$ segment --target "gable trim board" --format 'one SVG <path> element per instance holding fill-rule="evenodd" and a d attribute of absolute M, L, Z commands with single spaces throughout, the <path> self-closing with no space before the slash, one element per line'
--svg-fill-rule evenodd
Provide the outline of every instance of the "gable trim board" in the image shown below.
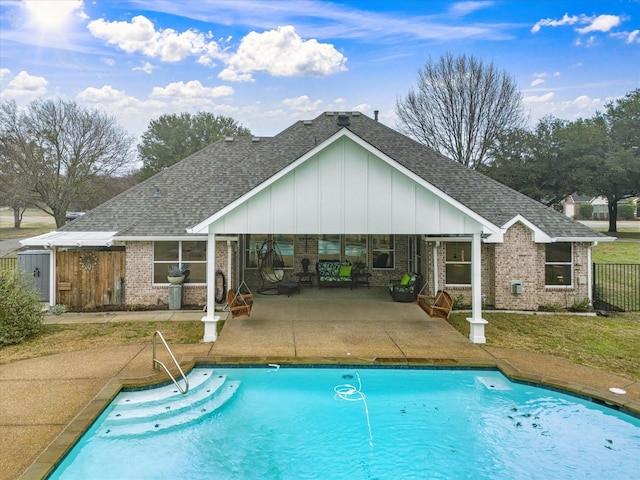
<path fill-rule="evenodd" d="M 377 173 L 394 175 L 398 171 L 399 177 L 389 179 L 388 186 L 396 189 L 391 194 L 392 199 L 407 192 L 401 187 L 404 179 L 410 179 L 405 184 L 414 196 L 409 201 L 413 200 L 413 209 L 431 203 L 429 196 L 438 199 L 434 209 L 414 213 L 419 214 L 457 212 L 462 225 L 455 227 L 448 225 L 448 233 L 470 234 L 478 230 L 463 219 L 468 217 L 472 224 L 480 224 L 483 235 L 500 233 L 500 228 L 442 191 L 345 128 L 337 132 L 263 182 L 205 220 L 187 229 L 188 233 L 198 234 L 210 232 L 221 233 L 232 230 L 236 233 L 345 233 L 345 218 L 340 219 L 340 226 L 325 229 L 320 214 L 316 226 L 294 218 L 293 225 L 288 228 L 277 227 L 273 219 L 261 228 L 251 226 L 249 206 L 261 208 L 251 201 L 263 196 L 264 203 L 273 204 L 273 190 L 287 181 L 291 182 L 288 193 L 279 189 L 278 193 L 299 205 L 303 195 L 307 193 L 295 188 L 300 183 L 296 177 L 296 172 L 304 172 L 305 166 L 315 162 L 319 169 L 317 177 L 318 185 L 302 184 L 317 188 L 318 201 L 316 205 L 321 209 L 331 195 L 325 195 L 327 179 L 323 178 L 320 163 L 333 161 L 340 171 L 337 177 L 340 184 L 334 193 L 342 196 L 343 204 L 341 214 L 345 215 L 344 202 L 349 187 L 345 173 L 347 169 L 356 178 L 358 166 L 364 166 L 364 189 L 369 198 L 361 197 L 362 212 L 369 217 L 378 213 L 367 207 L 371 201 L 375 201 L 374 194 L 367 187 L 371 187 L 371 177 Z M 381 233 L 416 234 L 424 233 L 430 229 L 416 224 L 408 227 L 401 221 L 394 221 L 394 217 L 402 217 L 402 206 L 394 212 L 387 212 L 388 224 L 381 228 L 355 228 L 352 233 Z M 369 154 L 359 159 L 353 159 L 359 153 L 351 151 L 352 157 L 343 152 L 352 146 L 343 140 L 347 139 Z M 342 150 L 340 159 L 330 158 L 333 147 Z M 386 172 L 375 166 L 378 161 L 388 166 Z M 263 212 L 254 214 L 264 220 L 263 215 L 269 211 L 266 207 Z M 232 226 L 226 224 L 225 218 L 234 218 Z M 246 225 L 241 225 L 242 217 L 247 219 Z M 351 165 L 359 161 L 365 165 Z"/>

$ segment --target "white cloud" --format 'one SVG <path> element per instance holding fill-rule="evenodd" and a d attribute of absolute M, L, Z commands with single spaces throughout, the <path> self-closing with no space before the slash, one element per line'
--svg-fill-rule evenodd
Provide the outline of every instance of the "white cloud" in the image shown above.
<path fill-rule="evenodd" d="M 533 87 L 543 84 L 545 81 L 545 80 L 541 78 L 537 78 L 531 82 L 530 86 Z"/>
<path fill-rule="evenodd" d="M 568 120 L 575 120 L 579 118 L 585 118 L 592 117 L 595 112 L 603 109 L 605 104 L 612 100 L 608 99 L 592 98 L 586 95 L 581 95 L 571 99 L 557 99 L 554 92 L 550 92 L 539 96 L 525 96 L 522 101 L 529 110 L 532 121 L 536 122 L 541 118 L 547 115 L 552 115 L 557 118 Z"/>
<path fill-rule="evenodd" d="M 34 99 L 43 96 L 47 93 L 47 86 L 49 82 L 43 77 L 29 75 L 26 71 L 21 71 L 13 78 L 9 82 L 7 86 L 0 95 L 2 98 L 19 99 L 23 100 Z M 3 69 L 2 72 L 3 79 L 11 73 L 8 69 Z"/>
<path fill-rule="evenodd" d="M 543 26 L 549 26 L 554 27 L 568 25 L 573 25 L 579 21 L 579 17 L 575 15 L 571 16 L 565 13 L 561 20 L 556 20 L 549 18 L 540 20 L 533 26 L 531 30 L 533 33 L 537 33 L 541 28 Z"/>
<path fill-rule="evenodd" d="M 243 38 L 236 53 L 229 58 L 227 64 L 227 69 L 220 74 L 221 79 L 231 80 L 235 77 L 247 81 L 252 73 L 261 72 L 276 76 L 307 76 L 322 77 L 338 73 L 346 70 L 345 64 L 347 59 L 330 44 L 320 43 L 314 39 L 304 41 L 295 31 L 294 26 L 284 26 L 263 33 L 251 32 Z"/>
<path fill-rule="evenodd" d="M 104 58 L 104 57 L 100 59 L 101 62 L 109 66 L 114 66 L 116 63 L 116 61 L 110 58 Z"/>
<path fill-rule="evenodd" d="M 538 103 L 544 103 L 548 102 L 553 98 L 555 94 L 552 92 L 548 92 L 548 93 L 538 96 L 527 96 L 523 97 L 523 102 L 526 106 L 527 105 Z"/>
<path fill-rule="evenodd" d="M 133 68 L 133 71 L 142 71 L 148 74 L 151 74 L 155 68 L 152 64 L 148 62 L 144 62 L 141 66 Z"/>
<path fill-rule="evenodd" d="M 607 32 L 621 23 L 621 17 L 614 15 L 600 15 L 590 19 L 590 24 L 585 27 L 581 28 L 577 28 L 576 31 L 581 34 L 585 34 L 591 32 Z"/>
<path fill-rule="evenodd" d="M 476 11 L 493 6 L 494 2 L 492 1 L 461 1 L 453 4 L 450 10 L 454 14 L 463 16 Z"/>
<path fill-rule="evenodd" d="M 4 78 L 9 76 L 11 72 L 10 71 L 9 69 L 5 68 L 0 68 L 0 80 L 1 82 Z"/>
<path fill-rule="evenodd" d="M 640 43 L 640 30 L 635 30 L 630 32 L 626 31 L 624 32 L 612 33 L 611 36 L 615 38 L 620 38 L 624 40 L 628 44 Z"/>
<path fill-rule="evenodd" d="M 194 30 L 189 30 L 179 33 L 172 29 L 156 30 L 154 24 L 146 17 L 140 15 L 132 18 L 131 22 L 110 22 L 100 19 L 90 22 L 87 27 L 92 35 L 106 41 L 109 45 L 114 45 L 128 53 L 138 53 L 167 62 L 175 62 L 180 61 L 190 56 L 198 56 L 200 64 L 210 62 L 212 58 L 221 56 L 221 52 L 215 41 L 208 41 L 205 35 Z"/>
<path fill-rule="evenodd" d="M 319 99 L 312 102 L 307 95 L 303 95 L 295 98 L 289 98 L 282 101 L 283 105 L 292 110 L 298 112 L 312 112 L 317 110 L 323 102 L 323 101 Z"/>
<path fill-rule="evenodd" d="M 228 96 L 234 94 L 234 89 L 228 86 L 206 87 L 196 80 L 193 80 L 186 83 L 182 82 L 183 81 L 168 84 L 165 88 L 159 87 L 154 87 L 150 97 L 167 97 L 197 99 Z"/>

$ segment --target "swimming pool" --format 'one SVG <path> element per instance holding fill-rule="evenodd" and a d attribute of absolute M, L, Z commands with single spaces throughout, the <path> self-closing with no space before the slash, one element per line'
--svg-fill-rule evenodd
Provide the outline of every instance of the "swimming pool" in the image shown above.
<path fill-rule="evenodd" d="M 640 419 L 579 398 L 541 388 L 511 382 L 495 370 L 464 370 L 381 368 L 195 368 L 189 375 L 191 390 L 185 397 L 172 386 L 120 393 L 49 478 L 58 479 L 164 479 L 300 479 L 305 478 L 336 479 L 469 478 L 477 479 L 516 478 L 633 478 L 640 467 Z"/>

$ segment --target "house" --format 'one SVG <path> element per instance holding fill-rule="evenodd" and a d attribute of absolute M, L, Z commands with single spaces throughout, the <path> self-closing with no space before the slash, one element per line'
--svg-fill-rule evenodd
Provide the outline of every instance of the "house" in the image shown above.
<path fill-rule="evenodd" d="M 112 199 L 56 231 L 26 240 L 23 245 L 47 247 L 52 251 L 51 303 L 68 303 L 86 307 L 123 303 L 130 306 L 166 304 L 168 296 L 167 266 L 182 262 L 190 263 L 190 274 L 181 294 L 185 304 L 206 306 L 205 322 L 215 322 L 216 271 L 224 272 L 227 286 L 235 289 L 242 281 L 255 290 L 264 280 L 259 262 L 265 245 L 279 244 L 279 259 L 284 281 L 296 280 L 303 258 L 312 266 L 324 258 L 362 264 L 368 269 L 371 285 L 384 285 L 409 271 L 420 273 L 426 293 L 444 289 L 470 306 L 471 342 L 485 342 L 483 304 L 499 309 L 535 310 L 547 304 L 569 305 L 591 297 L 591 247 L 596 242 L 613 240 L 497 182 L 447 158 L 359 112 L 326 112 L 311 120 L 298 121 L 274 137 L 239 137 L 222 139 Z"/>
<path fill-rule="evenodd" d="M 586 195 L 572 194 L 562 200 L 561 204 L 565 215 L 572 218 L 580 218 L 580 205 L 585 204 L 589 204 L 593 207 L 591 217 L 586 220 L 609 220 L 608 201 L 606 197 L 600 196 L 595 197 Z M 625 205 L 630 204 L 632 208 L 632 216 L 637 218 L 640 205 L 640 197 L 624 198 L 618 201 L 618 208 Z M 619 216 L 618 218 L 623 218 Z"/>

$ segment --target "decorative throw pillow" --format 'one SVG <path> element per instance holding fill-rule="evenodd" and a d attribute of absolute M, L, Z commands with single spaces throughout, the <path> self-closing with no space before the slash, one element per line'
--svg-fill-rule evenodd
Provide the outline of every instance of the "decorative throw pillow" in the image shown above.
<path fill-rule="evenodd" d="M 411 278 L 408 274 L 405 273 L 401 280 L 400 285 L 408 285 Z"/>
<path fill-rule="evenodd" d="M 349 277 L 351 276 L 352 266 L 350 265 L 348 266 L 344 265 L 340 267 L 339 274 L 340 277 Z"/>

